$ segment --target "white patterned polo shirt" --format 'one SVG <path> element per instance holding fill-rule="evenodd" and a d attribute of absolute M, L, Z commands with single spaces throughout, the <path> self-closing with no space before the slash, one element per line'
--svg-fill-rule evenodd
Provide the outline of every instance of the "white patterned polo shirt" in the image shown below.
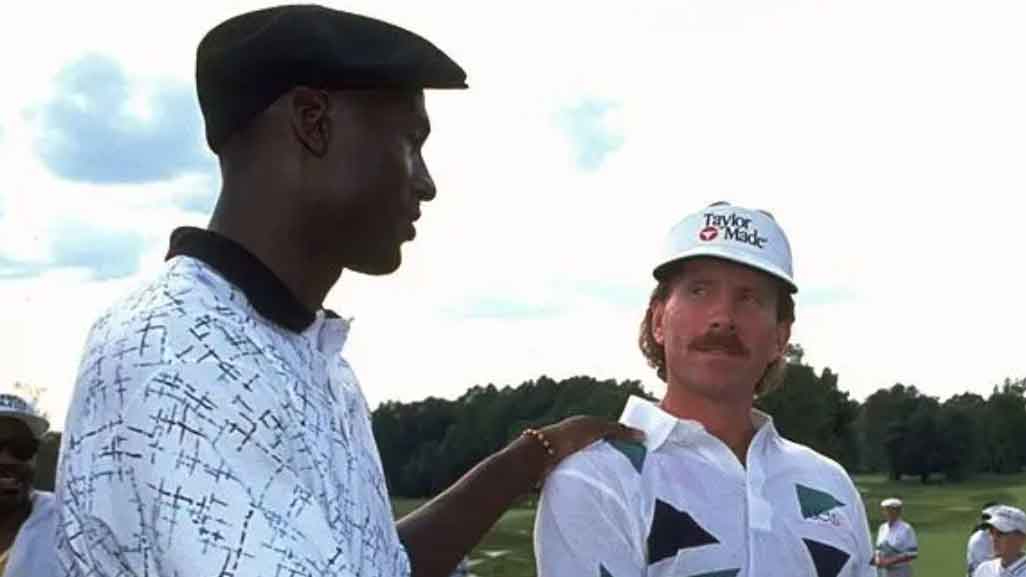
<path fill-rule="evenodd" d="M 166 267 L 157 279 L 119 302 L 96 322 L 88 338 L 64 432 L 56 491 L 59 507 L 58 558 L 67 576 L 138 577 L 402 577 L 409 574 L 409 561 L 397 535 L 364 395 L 341 353 L 349 323 L 326 311 L 308 312 L 273 273 L 242 247 L 209 231 L 181 228 L 174 233 Z"/>
<path fill-rule="evenodd" d="M 823 455 L 779 437 L 768 415 L 754 410 L 752 418 L 757 431 L 747 452 L 745 467 L 728 447 L 696 421 L 677 419 L 644 399 L 629 398 L 620 422 L 645 431 L 645 443 L 599 442 L 565 460 L 546 480 L 535 526 L 535 549 L 540 577 L 875 577 L 868 525 L 861 497 L 844 469 Z"/>

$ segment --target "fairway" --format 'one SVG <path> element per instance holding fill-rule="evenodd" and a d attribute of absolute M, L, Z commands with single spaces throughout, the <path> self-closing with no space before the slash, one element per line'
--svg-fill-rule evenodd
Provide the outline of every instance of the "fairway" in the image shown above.
<path fill-rule="evenodd" d="M 922 485 L 916 480 L 909 479 L 896 483 L 877 476 L 856 477 L 856 481 L 867 505 L 873 537 L 881 520 L 878 504 L 884 497 L 897 496 L 905 502 L 905 516 L 918 532 L 921 553 L 914 572 L 919 577 L 961 577 L 965 575 L 965 549 L 970 530 L 978 517 L 981 505 L 991 499 L 1021 507 L 1026 504 L 1026 474 L 1011 476 L 982 476 L 961 484 Z M 535 575 L 531 539 L 534 515 L 533 502 L 509 511 L 470 556 L 473 574 L 479 577 L 529 577 Z M 393 502 L 397 515 L 401 516 L 416 506 L 421 501 L 398 499 Z"/>

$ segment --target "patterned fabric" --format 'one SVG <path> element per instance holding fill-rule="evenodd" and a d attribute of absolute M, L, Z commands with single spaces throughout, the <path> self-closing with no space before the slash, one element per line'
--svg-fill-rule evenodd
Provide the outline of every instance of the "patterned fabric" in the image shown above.
<path fill-rule="evenodd" d="M 318 311 L 303 330 L 290 329 L 255 310 L 246 287 L 229 283 L 222 271 L 199 259 L 184 255 L 171 258 L 158 279 L 119 303 L 95 323 L 88 339 L 64 433 L 56 493 L 59 503 L 58 558 L 68 576 L 229 577 L 293 577 L 322 576 L 396 577 L 409 575 L 408 559 L 396 532 L 366 403 L 353 372 L 340 354 L 349 329 L 349 322 Z M 278 279 L 258 278 L 251 282 L 271 287 Z"/>
<path fill-rule="evenodd" d="M 665 577 L 731 576 L 746 577 L 874 577 L 869 530 L 862 501 L 849 476 L 839 465 L 809 449 L 780 438 L 768 416 L 753 410 L 752 420 L 757 429 L 743 466 L 730 449 L 696 422 L 677 419 L 646 400 L 630 398 L 620 421 L 646 433 L 643 449 L 619 443 L 599 442 L 565 460 L 546 480 L 535 526 L 535 549 L 539 577 L 590 575 Z"/>

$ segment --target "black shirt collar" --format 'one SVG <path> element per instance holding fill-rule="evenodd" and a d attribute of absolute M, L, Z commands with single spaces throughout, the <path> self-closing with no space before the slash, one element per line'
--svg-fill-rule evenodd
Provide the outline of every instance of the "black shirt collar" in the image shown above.
<path fill-rule="evenodd" d="M 242 291 L 256 311 L 273 322 L 295 332 L 300 332 L 311 326 L 317 314 L 305 307 L 275 273 L 243 246 L 228 238 L 211 231 L 192 227 L 181 227 L 173 231 L 166 260 L 178 256 L 189 256 L 205 263 Z M 331 311 L 325 311 L 329 317 L 339 317 Z"/>

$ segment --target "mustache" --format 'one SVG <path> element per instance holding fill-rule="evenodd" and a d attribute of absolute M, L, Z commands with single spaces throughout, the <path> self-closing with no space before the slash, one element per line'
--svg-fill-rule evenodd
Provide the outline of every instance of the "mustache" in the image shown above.
<path fill-rule="evenodd" d="M 708 333 L 693 340 L 688 346 L 689 350 L 702 352 L 723 351 L 732 356 L 745 357 L 749 355 L 749 350 L 734 333 Z"/>

